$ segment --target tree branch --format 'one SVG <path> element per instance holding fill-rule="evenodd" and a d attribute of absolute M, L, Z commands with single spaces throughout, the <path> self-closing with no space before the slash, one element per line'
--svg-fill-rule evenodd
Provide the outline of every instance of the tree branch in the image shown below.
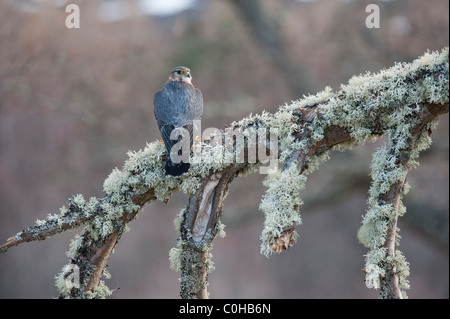
<path fill-rule="evenodd" d="M 353 78 L 336 93 L 329 89 L 281 107 L 276 114 L 263 113 L 242 119 L 210 139 L 194 144 L 194 153 L 189 173 L 177 178 L 165 176 L 164 169 L 165 148 L 163 144 L 154 142 L 137 152 L 130 152 L 122 170 L 114 169 L 105 181 L 103 187 L 106 195 L 101 200 L 93 197 L 86 201 L 81 195 L 72 196 L 60 212 L 16 234 L 0 246 L 1 252 L 27 241 L 44 239 L 68 229 L 84 226 L 82 233 L 73 240 L 68 255 L 70 262 L 56 279 L 61 298 L 100 298 L 112 294 L 100 278 L 109 275 L 105 269 L 110 254 L 128 226 L 145 204 L 154 200 L 168 201 L 174 192 L 181 191 L 190 195 L 189 202 L 178 218 L 180 237 L 178 247 L 170 252 L 171 266 L 181 272 L 181 297 L 186 298 L 204 298 L 208 296 L 207 287 L 207 275 L 213 268 L 211 258 L 212 240 L 221 230 L 220 216 L 229 183 L 237 176 L 254 172 L 274 159 L 282 163 L 282 170 L 273 170 L 264 183 L 268 188 L 260 206 L 265 215 L 261 252 L 266 255 L 289 248 L 297 237 L 295 226 L 301 224 L 299 210 L 302 204 L 299 194 L 306 184 L 306 175 L 318 167 L 318 162 L 327 158 L 330 150 L 348 148 L 386 134 L 389 138 L 389 145 L 375 151 L 372 166 L 372 184 L 369 194 L 369 207 L 357 236 L 369 250 L 366 256 L 366 283 L 373 288 L 381 288 L 382 297 L 402 297 L 407 286 L 408 267 L 405 259 L 397 249 L 397 218 L 406 212 L 400 198 L 406 191 L 406 175 L 421 151 L 429 146 L 432 129 L 440 115 L 449 112 L 448 90 L 448 48 L 439 53 L 429 53 L 409 64 L 402 63 L 376 74 L 368 74 Z M 79 271 L 79 281 L 76 286 L 70 278 Z M 267 139 L 268 131 L 276 133 L 276 140 Z M 257 149 L 257 157 L 252 154 Z"/>

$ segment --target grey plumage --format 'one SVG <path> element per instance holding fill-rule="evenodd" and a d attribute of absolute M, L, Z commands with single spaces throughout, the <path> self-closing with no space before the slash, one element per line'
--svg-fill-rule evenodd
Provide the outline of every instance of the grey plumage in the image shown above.
<path fill-rule="evenodd" d="M 181 81 L 169 80 L 162 89 L 154 95 L 154 114 L 164 142 L 166 147 L 166 165 L 165 167 L 167 175 L 178 176 L 188 171 L 190 166 L 189 162 L 174 163 L 170 156 L 170 151 L 174 145 L 180 141 L 181 137 L 176 140 L 171 140 L 170 135 L 173 129 L 182 127 L 188 131 L 190 140 L 189 149 L 183 147 L 181 152 L 186 155 L 190 152 L 195 136 L 193 136 L 193 121 L 201 119 L 203 112 L 203 99 L 201 91 L 195 88 L 192 84 Z"/>

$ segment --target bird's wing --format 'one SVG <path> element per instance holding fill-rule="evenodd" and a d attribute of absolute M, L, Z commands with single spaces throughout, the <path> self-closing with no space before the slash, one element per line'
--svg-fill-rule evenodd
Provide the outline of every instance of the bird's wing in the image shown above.
<path fill-rule="evenodd" d="M 186 147 L 186 149 L 181 152 L 189 151 L 193 144 L 193 124 L 189 123 L 181 127 L 186 130 L 181 130 L 181 128 L 176 128 L 172 125 L 159 120 L 158 123 L 163 140 L 166 147 L 167 152 L 169 155 L 173 146 L 178 143 L 183 139 L 183 143 L 177 146 L 182 148 Z M 175 139 L 171 139 L 172 131 L 174 134 Z M 185 142 L 187 143 L 189 142 L 189 144 L 184 144 Z M 188 145 L 189 145 L 189 149 L 187 149 Z M 190 141 L 186 140 L 189 138 Z"/>
<path fill-rule="evenodd" d="M 157 120 L 159 126 L 159 121 L 161 121 L 168 124 L 173 122 L 172 121 L 171 116 L 173 116 L 170 112 L 166 111 L 170 109 L 171 105 L 172 102 L 168 99 L 163 97 L 162 91 L 159 91 L 155 93 L 154 98 L 154 113 L 155 117 Z"/>
<path fill-rule="evenodd" d="M 189 135 L 183 137 L 185 138 L 190 137 L 190 146 L 193 143 L 192 138 L 193 127 L 192 123 L 188 123 L 184 125 L 180 125 L 184 121 L 179 119 L 180 114 L 175 114 L 169 111 L 174 106 L 170 104 L 174 102 L 168 98 L 163 96 L 160 91 L 155 94 L 154 99 L 154 112 L 162 138 L 165 144 L 166 148 L 169 153 L 173 146 L 180 141 L 184 132 L 176 131 L 175 139 L 171 139 L 170 137 L 173 130 L 178 127 L 182 127 L 188 131 Z"/>
<path fill-rule="evenodd" d="M 169 101 L 163 98 L 160 90 L 154 96 L 154 113 L 161 135 L 163 141 L 167 149 L 169 152 L 172 147 L 178 141 L 174 140 L 171 140 L 170 137 L 172 130 L 176 127 L 170 123 L 171 119 L 170 120 L 169 113 L 165 110 L 167 110 Z"/>
<path fill-rule="evenodd" d="M 193 123 L 190 123 L 186 124 L 182 127 L 188 131 L 189 135 L 188 135 L 190 139 L 189 142 L 190 147 L 192 147 L 195 137 L 194 135 L 193 137 L 193 132 L 194 128 Z"/>
<path fill-rule="evenodd" d="M 173 145 L 178 141 L 175 140 L 171 140 L 170 137 L 172 131 L 175 127 L 172 125 L 164 122 L 160 120 L 158 120 L 158 124 L 161 134 L 163 140 L 165 144 L 167 150 L 170 150 Z"/>
<path fill-rule="evenodd" d="M 189 107 L 180 105 L 180 101 L 183 101 L 183 99 L 178 99 L 177 103 L 175 97 L 180 94 L 178 83 L 169 83 L 165 85 L 173 85 L 173 89 L 157 92 L 154 96 L 154 112 L 162 137 L 167 149 L 169 150 L 181 139 L 175 140 L 171 140 L 170 135 L 173 129 L 177 127 L 184 127 L 189 133 L 191 147 L 194 139 L 193 133 L 194 129 L 192 121 L 201 119 L 203 112 L 203 97 L 201 92 L 198 88 L 194 91 L 186 92 L 187 91 L 182 92 L 184 94 L 184 105 L 189 105 Z"/>

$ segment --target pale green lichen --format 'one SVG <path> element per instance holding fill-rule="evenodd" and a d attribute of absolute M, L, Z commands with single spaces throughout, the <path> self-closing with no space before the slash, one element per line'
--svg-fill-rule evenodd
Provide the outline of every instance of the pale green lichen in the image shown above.
<path fill-rule="evenodd" d="M 73 202 L 78 205 L 81 206 L 82 206 L 86 203 L 85 202 L 84 198 L 82 194 L 78 194 L 73 197 Z"/>
<path fill-rule="evenodd" d="M 169 252 L 170 269 L 177 271 L 181 271 L 182 264 L 181 263 L 181 257 L 182 249 L 179 244 L 179 246 L 177 247 L 173 247 Z"/>
<path fill-rule="evenodd" d="M 375 266 L 380 269 L 379 276 L 380 282 L 387 273 L 387 266 L 390 270 L 394 265 L 397 272 L 401 271 L 403 273 L 399 278 L 399 285 L 401 289 L 407 289 L 409 285 L 406 278 L 409 271 L 409 266 L 405 259 L 399 257 L 394 259 L 387 254 L 386 245 L 387 236 L 394 224 L 394 222 L 398 216 L 402 216 L 406 210 L 405 206 L 400 201 L 397 208 L 393 208 L 393 204 L 382 200 L 383 196 L 391 191 L 392 186 L 399 182 L 402 183 L 405 181 L 407 170 L 399 161 L 399 154 L 395 145 L 391 140 L 390 147 L 386 146 L 379 148 L 374 152 L 371 167 L 372 184 L 369 190 L 369 198 L 368 200 L 369 208 L 366 214 L 363 218 L 363 224 L 358 232 L 358 240 L 370 250 L 366 256 L 366 270 L 371 269 Z M 372 281 L 375 276 L 373 272 L 366 271 L 366 282 Z M 393 229 L 396 233 L 396 243 L 393 245 L 398 245 L 398 238 L 397 229 Z M 394 256 L 403 256 L 400 251 L 396 250 Z M 378 289 L 379 287 L 375 286 L 371 287 L 367 287 Z M 404 195 L 407 190 L 403 190 Z"/>
<path fill-rule="evenodd" d="M 181 297 L 185 299 L 197 298 L 196 294 L 207 287 L 208 283 L 206 275 L 214 269 L 214 265 L 211 252 L 212 248 L 211 242 L 205 249 L 200 249 L 187 245 L 183 245 L 179 252 L 172 249 L 171 259 L 177 261 L 171 268 L 182 271 L 182 275 L 180 279 Z"/>
<path fill-rule="evenodd" d="M 299 173 L 296 165 L 292 165 L 288 169 L 276 172 L 267 176 L 263 184 L 268 188 L 260 204 L 259 208 L 263 211 L 265 216 L 264 227 L 261 236 L 261 253 L 268 257 L 273 251 L 271 247 L 275 240 L 280 237 L 285 229 L 293 226 L 301 224 L 301 218 L 299 213 L 299 209 L 302 204 L 302 201 L 299 196 L 300 191 L 304 189 L 307 177 Z"/>
<path fill-rule="evenodd" d="M 87 291 L 85 294 L 86 298 L 89 299 L 103 299 L 111 295 L 113 293 L 112 292 L 106 285 L 103 280 L 100 280 L 97 286 L 92 289 L 91 291 Z"/>
<path fill-rule="evenodd" d="M 224 224 L 219 220 L 218 223 L 218 236 L 222 238 L 224 238 L 226 235 L 225 229 L 226 225 Z"/>
<path fill-rule="evenodd" d="M 36 219 L 35 224 L 37 226 L 41 226 L 45 224 L 47 222 L 44 220 Z"/>
<path fill-rule="evenodd" d="M 81 285 L 80 278 L 79 267 L 75 264 L 69 263 L 63 267 L 61 271 L 55 278 L 55 284 L 58 289 L 60 296 L 67 298 L 74 290 L 79 289 Z"/>
<path fill-rule="evenodd" d="M 71 298 L 69 297 L 73 289 L 79 289 L 79 281 L 71 281 L 74 279 L 67 279 L 67 277 L 70 273 L 72 270 L 68 269 L 70 264 L 66 264 L 68 265 L 63 266 L 62 271 L 56 276 L 55 277 L 55 285 L 58 291 L 60 298 Z"/>
<path fill-rule="evenodd" d="M 130 201 L 129 194 L 135 194 L 137 195 L 146 191 L 151 187 L 154 191 L 156 198 L 162 201 L 167 201 L 173 192 L 178 190 L 179 180 L 175 178 L 165 176 L 164 167 L 164 163 L 161 159 L 165 152 L 164 144 L 157 142 L 148 144 L 143 150 L 128 152 L 129 159 L 125 162 L 122 170 L 115 168 L 105 181 L 103 186 L 106 194 L 111 197 L 111 203 L 116 206 L 121 205 L 126 212 L 139 210 L 140 206 L 134 204 Z"/>
<path fill-rule="evenodd" d="M 182 229 L 183 225 L 182 222 L 188 210 L 184 208 L 178 214 L 174 221 L 174 225 L 180 237 L 177 242 L 177 247 L 172 248 L 169 252 L 169 260 L 171 269 L 182 273 L 180 278 L 181 294 L 183 298 L 196 298 L 196 294 L 203 287 L 207 286 L 208 283 L 204 276 L 214 270 L 214 265 L 211 252 L 212 248 L 212 240 L 217 233 L 220 236 L 225 236 L 224 225 L 219 221 L 214 229 L 207 231 L 199 242 L 193 240 L 193 235 L 190 229 Z M 184 232 L 183 236 L 180 235 Z"/>
<path fill-rule="evenodd" d="M 70 259 L 74 259 L 78 250 L 81 246 L 82 242 L 82 239 L 80 235 L 76 234 L 73 240 L 70 242 L 69 251 L 66 252 L 66 256 Z"/>
<path fill-rule="evenodd" d="M 200 186 L 201 184 L 201 178 L 196 176 L 191 176 L 193 177 L 183 178 L 180 184 L 180 190 L 185 193 L 188 194 L 192 194 L 196 192 Z"/>
<path fill-rule="evenodd" d="M 448 103 L 448 76 L 441 74 L 437 77 L 432 73 L 444 69 L 448 73 L 448 47 L 440 52 L 427 53 L 422 57 L 411 63 L 399 63 L 388 69 L 383 70 L 376 74 L 367 73 L 363 75 L 353 77 L 347 85 L 342 85 L 339 93 L 331 98 L 329 102 L 321 106 L 321 114 L 327 119 L 328 123 L 348 128 L 352 137 L 360 144 L 365 142 L 371 138 L 370 128 L 374 128 L 374 119 L 381 120 L 378 125 L 386 132 L 393 130 L 403 139 L 409 132 L 409 126 L 414 124 L 413 119 L 420 109 L 418 102 L 441 103 Z M 421 81 L 416 81 L 415 78 L 421 76 L 425 78 Z M 399 144 L 400 149 L 408 146 Z"/>
<path fill-rule="evenodd" d="M 374 152 L 371 170 L 372 184 L 369 191 L 369 198 L 368 200 L 369 208 L 363 219 L 363 224 L 358 232 L 358 240 L 370 250 L 366 256 L 366 270 L 371 269 L 376 265 L 379 270 L 379 280 L 383 279 L 387 272 L 386 267 L 390 269 L 395 269 L 398 279 L 400 289 L 409 289 L 409 283 L 407 277 L 409 274 L 409 265 L 401 252 L 396 248 L 394 256 L 387 254 L 385 246 L 388 232 L 390 232 L 395 219 L 406 212 L 406 208 L 402 203 L 400 197 L 396 210 L 392 203 L 388 203 L 382 200 L 384 194 L 391 192 L 392 186 L 399 182 L 403 184 L 409 167 L 416 165 L 414 159 L 418 154 L 417 148 L 423 149 L 425 146 L 430 144 L 430 140 L 420 136 L 418 145 L 410 145 L 411 135 L 399 128 L 399 132 L 394 132 L 390 136 L 390 141 L 389 146 L 385 146 L 378 149 Z M 375 274 L 372 272 L 367 271 L 366 278 L 366 282 L 373 282 Z M 399 158 L 403 158 L 408 155 L 410 161 L 414 162 L 414 164 L 402 164 Z M 408 184 L 405 184 L 399 196 L 406 194 L 409 188 Z M 398 246 L 398 229 L 393 229 L 396 233 L 394 246 Z M 376 289 L 380 287 L 367 285 L 368 287 Z M 406 293 L 402 290 L 403 297 L 406 297 Z"/>
<path fill-rule="evenodd" d="M 180 211 L 177 215 L 173 222 L 175 229 L 179 235 L 182 233 L 180 233 L 182 221 L 184 217 L 185 211 L 186 213 L 186 208 L 184 208 L 180 210 Z"/>

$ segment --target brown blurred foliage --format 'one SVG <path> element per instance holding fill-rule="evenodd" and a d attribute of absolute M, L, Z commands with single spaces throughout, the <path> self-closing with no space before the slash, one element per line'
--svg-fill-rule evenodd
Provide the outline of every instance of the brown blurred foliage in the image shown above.
<path fill-rule="evenodd" d="M 445 0 L 403 0 L 380 2 L 381 29 L 365 28 L 367 1 L 322 1 L 306 2 L 265 0 L 258 2 L 264 20 L 277 39 L 277 47 L 270 49 L 256 35 L 253 23 L 240 14 L 234 1 L 196 1 L 191 9 L 165 17 L 142 15 L 137 0 L 125 2 L 129 6 L 128 17 L 108 23 L 101 19 L 102 1 L 73 0 L 81 9 L 81 29 L 67 29 L 65 7 L 52 5 L 52 1 L 0 0 L 0 241 L 57 211 L 71 195 L 81 193 L 86 197 L 103 197 L 102 182 L 114 167 L 121 167 L 129 150 L 137 150 L 160 137 L 153 115 L 153 94 L 163 86 L 170 70 L 179 64 L 191 67 L 195 86 L 202 90 L 205 104 L 203 127 L 222 127 L 251 113 L 276 110 L 278 106 L 309 93 L 314 94 L 328 85 L 336 89 L 353 75 L 388 67 L 396 61 L 410 61 L 428 50 L 439 50 L 449 43 L 449 2 Z M 216 239 L 213 251 L 216 270 L 211 273 L 209 290 L 214 298 L 376 298 L 378 292 L 365 288 L 363 272 L 365 248 L 357 242 L 356 233 L 366 208 L 371 153 L 381 141 L 332 155 L 331 159 L 309 177 L 302 210 L 303 225 L 298 226 L 300 237 L 292 249 L 267 259 L 259 254 L 259 237 L 264 217 L 257 207 L 264 192 L 261 174 L 237 179 L 231 185 L 223 213 L 227 237 Z M 410 298 L 449 298 L 448 229 L 448 118 L 446 114 L 433 134 L 434 145 L 419 158 L 421 166 L 409 173 L 410 192 L 405 199 L 408 212 L 399 222 L 401 238 L 400 247 L 411 264 Z M 176 245 L 177 234 L 171 222 L 187 202 L 187 195 L 177 194 L 168 205 L 154 203 L 145 207 L 116 248 L 108 263 L 112 278 L 105 283 L 113 289 L 121 287 L 111 298 L 173 298 L 178 296 L 178 274 L 169 269 L 168 250 Z M 68 261 L 65 255 L 74 231 L 40 242 L 27 243 L 0 255 L 0 298 L 48 298 L 56 296 L 53 278 Z M 273 50 L 285 53 L 287 66 L 275 61 Z M 26 4 L 33 9 L 23 10 L 19 4 Z M 290 70 L 297 76 L 293 86 Z"/>

